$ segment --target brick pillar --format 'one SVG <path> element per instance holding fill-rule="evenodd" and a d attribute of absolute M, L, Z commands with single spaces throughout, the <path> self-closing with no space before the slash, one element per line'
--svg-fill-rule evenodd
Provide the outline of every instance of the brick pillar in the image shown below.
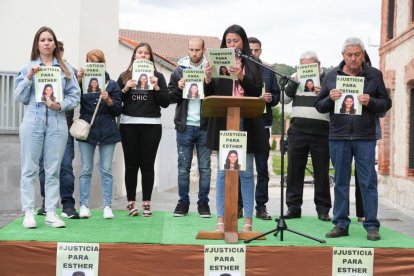
<path fill-rule="evenodd" d="M 414 139 L 414 137 L 410 137 L 410 125 L 414 123 L 410 121 L 410 116 L 411 108 L 410 104 L 412 95 L 411 96 L 411 91 L 414 86 L 414 59 L 413 57 L 404 68 L 404 83 L 406 84 L 407 102 L 407 114 L 408 118 L 407 122 L 406 131 L 407 135 L 406 136 L 406 143 L 405 148 L 406 146 L 407 151 L 410 151 L 409 144 L 410 139 Z M 414 169 L 410 169 L 408 165 L 408 160 L 407 158 L 406 176 L 410 177 L 414 176 Z"/>
<path fill-rule="evenodd" d="M 392 132 L 391 128 L 392 108 L 391 111 L 387 112 L 386 116 L 380 119 L 382 134 L 382 139 L 378 143 L 378 173 L 384 175 L 390 175 L 390 168 L 391 152 L 395 152 L 391 146 L 392 145 L 391 141 L 392 139 L 391 132 Z M 392 99 L 394 98 L 395 86 L 395 70 L 386 70 L 384 76 L 384 81 L 391 98 Z M 386 64 L 382 64 L 383 67 Z"/>

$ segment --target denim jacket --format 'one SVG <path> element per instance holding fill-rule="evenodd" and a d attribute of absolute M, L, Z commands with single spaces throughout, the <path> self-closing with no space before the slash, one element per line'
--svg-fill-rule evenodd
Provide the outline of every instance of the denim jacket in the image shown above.
<path fill-rule="evenodd" d="M 24 65 L 22 69 L 18 74 L 15 80 L 15 88 L 14 93 L 15 99 L 24 104 L 29 105 L 29 109 L 37 108 L 41 107 L 44 108 L 45 103 L 36 102 L 35 93 L 35 87 L 34 82 L 35 76 L 34 74 L 32 80 L 27 79 L 26 75 L 31 69 L 33 65 L 45 66 L 38 57 L 35 61 L 32 61 Z M 64 112 L 73 109 L 77 106 L 80 101 L 80 89 L 77 81 L 73 71 L 67 63 L 66 65 L 72 76 L 71 79 L 66 78 L 62 70 L 61 72 L 62 90 L 63 96 L 63 100 L 59 102 L 61 109 L 58 111 L 52 111 L 55 112 Z M 53 60 L 53 66 L 61 67 L 55 57 Z"/>

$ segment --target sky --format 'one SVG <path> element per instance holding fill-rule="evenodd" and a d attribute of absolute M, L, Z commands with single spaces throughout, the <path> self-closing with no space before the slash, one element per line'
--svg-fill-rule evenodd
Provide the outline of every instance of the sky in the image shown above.
<path fill-rule="evenodd" d="M 226 28 L 233 24 L 238 24 L 244 28 L 248 36 L 257 37 L 262 43 L 262 60 L 268 63 L 282 63 L 294 66 L 298 64 L 301 53 L 307 50 L 314 50 L 317 54 L 323 67 L 337 66 L 342 59 L 341 52 L 343 43 L 347 37 L 359 37 L 364 43 L 373 65 L 377 68 L 379 63 L 378 48 L 380 36 L 381 0 L 375 0 L 249 0 L 219 0 L 199 1 L 177 0 L 172 1 L 164 0 L 120 0 L 120 28 L 146 31 L 178 34 L 215 36 L 221 39 Z"/>

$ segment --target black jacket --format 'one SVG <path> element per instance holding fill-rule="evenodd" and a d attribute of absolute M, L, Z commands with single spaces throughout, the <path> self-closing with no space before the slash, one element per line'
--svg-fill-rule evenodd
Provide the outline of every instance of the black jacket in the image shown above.
<path fill-rule="evenodd" d="M 345 64 L 343 60 L 340 65 L 330 70 L 326 76 L 319 95 L 316 99 L 315 104 L 316 109 L 322 113 L 330 112 L 330 119 L 329 140 L 361 140 L 376 139 L 376 113 L 383 113 L 389 110 L 392 106 L 392 102 L 386 89 L 381 71 L 365 64 L 359 76 L 365 77 L 364 86 L 364 94 L 370 94 L 370 100 L 368 106 L 362 106 L 362 115 L 354 115 L 334 114 L 334 106 L 335 102 L 329 98 L 330 91 L 336 87 L 336 77 L 339 75 L 346 75 L 342 70 Z"/>
<path fill-rule="evenodd" d="M 97 145 L 98 144 L 113 144 L 121 141 L 121 138 L 116 121 L 116 117 L 120 115 L 122 106 L 121 97 L 121 93 L 118 85 L 114 80 L 109 80 L 106 90 L 111 98 L 113 103 L 113 106 L 108 106 L 104 100 L 101 100 L 97 113 L 86 142 Z M 101 93 L 82 93 L 81 99 L 80 118 L 90 123 Z"/>
<path fill-rule="evenodd" d="M 269 150 L 269 144 L 266 140 L 264 124 L 263 120 L 260 116 L 259 118 L 243 118 L 244 130 L 247 131 L 247 153 L 262 153 Z M 226 118 L 217 118 L 209 118 L 207 139 L 206 146 L 213 150 L 219 150 L 219 136 L 220 130 L 226 130 Z M 205 96 L 217 95 L 218 96 L 232 96 L 233 81 L 230 79 L 213 78 L 210 83 L 205 85 Z M 259 97 L 262 92 L 262 83 L 254 83 L 248 76 L 248 70 L 246 67 L 246 75 L 243 81 L 239 81 L 239 84 L 244 88 L 244 96 L 251 97 Z"/>
<path fill-rule="evenodd" d="M 169 99 L 168 95 L 166 82 L 164 77 L 162 73 L 155 71 L 154 76 L 158 78 L 158 86 L 160 87 L 160 91 L 150 90 L 137 90 L 131 89 L 126 93 L 122 93 L 122 102 L 123 100 L 122 114 L 133 117 L 157 118 L 161 117 L 161 111 L 160 107 L 165 108 L 169 106 Z M 121 90 L 125 87 L 121 74 L 117 82 Z"/>
<path fill-rule="evenodd" d="M 188 104 L 190 100 L 183 98 L 183 91 L 178 88 L 178 84 L 179 80 L 183 77 L 183 66 L 178 66 L 171 75 L 169 85 L 168 83 L 168 88 L 170 103 L 176 103 L 177 105 L 175 111 L 175 115 L 174 119 L 175 129 L 180 132 L 185 131 L 187 120 Z M 208 123 L 208 118 L 202 117 L 200 119 L 200 128 L 206 131 Z M 202 105 L 202 101 L 201 100 L 200 110 Z M 201 115 L 201 109 L 200 112 Z"/>
<path fill-rule="evenodd" d="M 266 68 L 263 68 L 263 78 L 265 86 L 265 90 L 266 92 L 270 92 L 272 95 L 272 101 L 269 103 L 266 102 L 266 111 L 263 115 L 264 125 L 270 127 L 268 126 L 272 126 L 273 118 L 272 107 L 276 106 L 279 103 L 280 99 L 280 89 L 276 78 L 275 73 Z"/>

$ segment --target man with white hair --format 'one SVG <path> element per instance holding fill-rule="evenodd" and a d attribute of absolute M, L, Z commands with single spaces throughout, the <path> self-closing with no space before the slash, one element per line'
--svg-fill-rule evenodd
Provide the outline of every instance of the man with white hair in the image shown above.
<path fill-rule="evenodd" d="M 330 112 L 329 146 L 330 156 L 335 169 L 334 207 L 333 211 L 334 215 L 333 220 L 334 228 L 326 234 L 326 238 L 335 238 L 349 235 L 348 230 L 350 224 L 349 213 L 349 189 L 352 161 L 354 157 L 364 208 L 365 219 L 363 225 L 367 232 L 367 239 L 375 241 L 380 239 L 379 229 L 380 224 L 377 218 L 378 203 L 377 176 L 375 169 L 376 125 L 376 114 L 385 112 L 391 108 L 392 103 L 385 86 L 382 74 L 379 70 L 364 63 L 365 46 L 359 38 L 347 38 L 342 49 L 343 61 L 336 67 L 329 71 L 322 86 L 321 91 L 315 102 L 316 109 L 320 112 Z M 356 76 L 364 78 L 363 94 L 358 96 L 358 100 L 362 107 L 362 115 L 334 114 L 335 101 L 341 98 L 342 92 L 336 88 L 336 82 L 337 76 Z"/>
<path fill-rule="evenodd" d="M 314 102 L 320 91 L 320 86 L 315 86 L 313 91 L 306 91 L 297 84 L 289 82 L 285 89 L 285 93 L 284 104 L 292 102 L 291 126 L 288 130 L 288 168 L 287 179 L 286 202 L 288 210 L 284 217 L 286 219 L 297 218 L 301 218 L 301 208 L 303 201 L 304 175 L 309 153 L 311 154 L 312 161 L 314 172 L 314 200 L 318 217 L 321 221 L 330 221 L 329 212 L 331 208 L 331 202 L 329 182 L 329 153 L 328 144 L 329 122 L 329 114 L 322 114 L 317 111 L 314 106 Z M 314 51 L 305 51 L 300 57 L 300 64 L 310 64 L 314 63 L 318 64 L 320 75 L 320 84 L 324 78 L 324 73 L 320 66 L 320 62 L 317 55 Z M 292 78 L 297 78 L 295 74 Z"/>

